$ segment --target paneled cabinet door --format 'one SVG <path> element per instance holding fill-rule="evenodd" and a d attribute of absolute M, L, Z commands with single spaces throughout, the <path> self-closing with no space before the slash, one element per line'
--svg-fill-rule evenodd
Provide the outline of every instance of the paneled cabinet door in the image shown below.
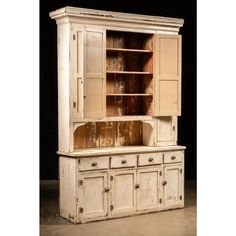
<path fill-rule="evenodd" d="M 103 217 L 107 215 L 108 211 L 107 204 L 108 206 L 108 196 L 107 198 L 108 193 L 107 189 L 109 189 L 108 186 L 108 178 L 107 173 L 103 172 L 99 173 L 88 173 L 80 175 L 78 182 L 78 196 L 79 204 L 78 213 L 80 214 L 80 218 L 82 222 L 83 222 L 89 219 Z"/>
<path fill-rule="evenodd" d="M 115 215 L 120 216 L 128 215 L 133 212 L 135 213 L 136 211 L 136 192 L 135 188 L 136 182 L 136 170 L 121 170 L 117 171 L 112 171 L 111 174 L 111 198 L 112 198 L 110 207 L 111 211 L 111 215 Z"/>
<path fill-rule="evenodd" d="M 158 117 L 157 122 L 157 146 L 176 145 L 177 143 L 177 116 L 164 116 L 162 117 Z"/>
<path fill-rule="evenodd" d="M 180 164 L 171 164 L 164 166 L 164 173 L 162 185 L 163 185 L 164 206 L 165 207 L 169 207 L 177 205 L 182 205 L 183 203 L 184 186 L 183 182 L 183 180 L 184 182 L 182 165 Z"/>
<path fill-rule="evenodd" d="M 141 211 L 141 210 L 145 210 L 154 209 L 160 207 L 162 204 L 162 185 L 161 187 L 162 179 L 162 174 L 161 167 L 156 167 L 154 168 L 147 168 L 138 170 L 137 175 L 137 181 L 138 185 L 137 194 L 137 209 Z"/>
<path fill-rule="evenodd" d="M 181 115 L 181 35 L 155 35 L 154 46 L 154 66 L 155 88 L 155 116 L 170 116 Z"/>
<path fill-rule="evenodd" d="M 105 95 L 105 59 L 106 55 L 105 40 L 106 39 L 105 30 L 100 29 L 96 28 L 77 28 L 75 26 L 72 31 L 73 35 L 72 54 L 73 72 L 74 80 L 73 87 L 74 93 L 73 100 L 74 118 L 101 118 L 105 117 L 106 104 Z"/>

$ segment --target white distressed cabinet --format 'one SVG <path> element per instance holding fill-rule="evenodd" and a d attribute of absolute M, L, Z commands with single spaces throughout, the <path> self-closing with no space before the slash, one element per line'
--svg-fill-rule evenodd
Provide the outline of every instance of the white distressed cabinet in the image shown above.
<path fill-rule="evenodd" d="M 56 20 L 57 26 L 58 68 L 58 94 L 59 172 L 60 188 L 59 211 L 61 216 L 74 223 L 82 223 L 184 207 L 184 147 L 177 144 L 178 117 L 181 113 L 181 50 L 182 40 L 179 30 L 183 25 L 182 19 L 122 13 L 70 7 L 65 7 L 50 13 L 50 17 Z"/>

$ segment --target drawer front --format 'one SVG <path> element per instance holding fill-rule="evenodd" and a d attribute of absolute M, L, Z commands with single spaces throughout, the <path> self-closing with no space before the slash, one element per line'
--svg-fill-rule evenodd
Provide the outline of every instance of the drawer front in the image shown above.
<path fill-rule="evenodd" d="M 108 169 L 109 167 L 109 157 L 98 157 L 96 158 L 82 158 L 80 159 L 79 170 L 82 171 L 91 170 Z"/>
<path fill-rule="evenodd" d="M 138 165 L 141 166 L 151 165 L 162 164 L 163 154 L 164 153 L 149 153 L 147 154 L 140 154 L 138 161 Z"/>
<path fill-rule="evenodd" d="M 137 164 L 137 156 L 135 155 L 126 155 L 122 156 L 112 156 L 111 159 L 111 168 L 116 168 L 131 167 L 135 167 Z"/>
<path fill-rule="evenodd" d="M 177 152 L 172 152 L 164 153 L 164 163 L 171 163 L 182 162 L 183 158 L 183 152 L 179 151 Z"/>

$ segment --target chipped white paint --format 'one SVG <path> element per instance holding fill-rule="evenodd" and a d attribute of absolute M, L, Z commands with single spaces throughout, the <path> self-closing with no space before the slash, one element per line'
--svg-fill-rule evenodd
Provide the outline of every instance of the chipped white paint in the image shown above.
<path fill-rule="evenodd" d="M 183 25 L 184 20 L 165 17 L 150 16 L 70 7 L 66 7 L 50 13 L 50 17 L 56 20 L 58 29 L 58 99 L 59 147 L 60 215 L 74 223 L 81 223 L 139 214 L 184 207 L 184 146 L 177 146 L 177 117 L 180 113 L 181 99 L 180 95 L 181 69 L 181 38 L 178 34 L 180 29 Z M 146 115 L 124 116 L 121 104 L 117 104 L 119 117 L 106 117 L 106 36 L 107 30 L 128 32 L 149 33 L 154 35 L 153 52 L 153 97 L 154 117 Z M 112 121 L 142 121 L 141 129 L 136 132 L 142 136 L 142 146 L 118 146 L 126 143 L 122 130 L 128 133 L 131 143 L 134 141 L 133 132 L 117 129 L 115 147 L 86 149 L 75 152 L 73 136 L 77 127 L 84 125 L 88 122 L 109 122 Z M 89 139 L 95 146 L 99 146 L 98 140 L 95 133 Z M 123 93 L 124 87 L 116 85 L 116 91 Z M 175 82 L 169 75 L 174 76 Z M 168 92 L 170 87 L 172 93 Z M 176 64 L 176 54 L 178 59 Z"/>

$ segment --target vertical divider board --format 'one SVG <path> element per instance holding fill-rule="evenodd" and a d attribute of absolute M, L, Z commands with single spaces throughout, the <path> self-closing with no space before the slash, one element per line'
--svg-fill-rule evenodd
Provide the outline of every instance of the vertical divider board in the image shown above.
<path fill-rule="evenodd" d="M 83 93 L 84 73 L 83 61 L 84 53 L 84 49 L 83 45 L 84 39 L 83 40 L 84 35 L 82 27 L 81 27 L 77 25 L 72 25 L 71 34 L 72 32 L 71 38 L 72 36 L 72 43 L 70 55 L 72 63 L 73 76 L 72 80 L 73 100 L 73 120 L 75 120 L 83 118 L 83 112 L 84 108 L 83 99 L 82 99 L 84 95 Z"/>

